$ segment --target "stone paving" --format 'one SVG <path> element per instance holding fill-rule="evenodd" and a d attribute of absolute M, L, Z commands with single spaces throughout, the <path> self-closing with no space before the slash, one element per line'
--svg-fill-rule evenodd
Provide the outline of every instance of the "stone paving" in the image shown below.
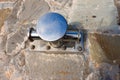
<path fill-rule="evenodd" d="M 100 23 L 101 19 L 101 16 L 109 18 L 107 25 L 111 24 L 109 22 L 112 22 L 112 25 L 117 25 L 117 21 L 116 17 L 118 16 L 116 8 L 113 3 L 113 0 L 106 0 L 109 4 L 108 10 L 105 11 L 107 14 L 103 15 L 104 13 L 101 15 L 99 14 L 95 11 L 98 15 L 97 16 L 92 13 L 89 17 L 94 16 L 91 18 L 87 18 L 92 20 L 89 22 L 91 20 L 88 20 L 89 25 L 84 23 L 85 25 L 84 24 L 85 28 L 79 25 L 83 20 L 83 22 L 87 19 L 86 16 L 90 12 L 89 7 L 92 11 L 92 7 L 94 6 L 96 7 L 100 6 L 94 5 L 99 3 L 100 2 L 95 0 L 89 1 L 91 0 L 84 0 L 86 1 L 80 0 L 0 0 L 0 80 L 120 80 L 119 68 L 118 64 L 112 64 L 104 62 L 95 61 L 95 59 L 91 57 L 91 56 L 88 49 L 90 44 L 91 43 L 86 42 L 86 51 L 82 54 L 49 54 L 37 52 L 31 52 L 25 49 L 29 46 L 28 41 L 27 34 L 28 28 L 33 27 L 35 27 L 38 18 L 45 13 L 50 12 L 50 11 L 57 12 L 61 14 L 67 19 L 68 23 L 72 25 L 72 22 L 80 28 L 83 28 L 89 30 L 89 29 L 93 30 L 97 27 L 100 27 L 99 26 L 91 26 L 93 25 L 95 20 L 92 18 L 95 17 L 99 20 Z M 99 9 L 101 10 L 108 4 L 104 4 L 104 0 L 101 0 L 102 4 L 102 8 Z M 84 7 L 89 4 L 92 4 L 93 6 L 90 6 Z M 111 10 L 112 14 L 108 14 Z M 106 17 L 106 15 L 110 15 L 110 17 Z M 86 14 L 85 15 L 83 10 L 87 11 L 85 12 Z M 100 25 L 104 27 L 105 24 Z M 94 1 L 96 1 L 97 2 L 93 4 Z M 106 23 L 108 19 L 105 19 Z M 80 15 L 84 15 L 83 17 Z M 91 24 L 92 21 L 92 25 Z"/>

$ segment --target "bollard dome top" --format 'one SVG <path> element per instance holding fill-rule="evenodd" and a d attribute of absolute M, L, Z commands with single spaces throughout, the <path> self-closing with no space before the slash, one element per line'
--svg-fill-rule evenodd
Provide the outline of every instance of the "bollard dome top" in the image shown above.
<path fill-rule="evenodd" d="M 63 16 L 57 13 L 51 12 L 46 14 L 45 14 L 39 18 L 38 23 L 37 21 L 36 29 L 37 33 L 41 39 L 45 40 L 46 41 L 55 41 L 61 38 L 65 35 L 67 28 L 68 27 L 67 22 Z"/>

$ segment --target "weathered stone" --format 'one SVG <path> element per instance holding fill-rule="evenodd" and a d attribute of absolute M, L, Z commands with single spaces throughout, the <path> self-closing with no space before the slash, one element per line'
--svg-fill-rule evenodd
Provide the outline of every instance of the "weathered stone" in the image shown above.
<path fill-rule="evenodd" d="M 17 1 L 15 0 L 0 0 L 0 2 L 6 2 L 11 1 L 9 2 Z"/>
<path fill-rule="evenodd" d="M 0 2 L 0 9 L 4 9 L 11 8 L 12 10 L 14 2 Z"/>
<path fill-rule="evenodd" d="M 89 36 L 88 36 L 90 43 L 90 54 L 92 58 L 98 62 L 105 61 L 106 62 L 115 63 L 119 63 L 120 65 L 120 53 L 119 55 L 120 50 L 119 47 L 120 49 L 120 44 L 119 43 L 120 39 L 120 35 L 118 34 L 103 33 L 97 32 L 99 33 L 96 32 L 94 33 L 89 33 Z"/>
<path fill-rule="evenodd" d="M 44 0 L 49 4 L 50 8 L 50 11 L 55 12 L 57 12 L 61 14 L 67 19 L 69 15 L 70 10 L 71 11 L 72 6 L 73 2 L 72 4 L 73 0 Z"/>
<path fill-rule="evenodd" d="M 20 73 L 15 66 L 16 65 L 10 64 L 6 67 L 6 69 L 5 73 L 4 73 L 7 79 L 8 80 L 23 80 L 23 78 L 21 77 L 23 77 Z"/>
<path fill-rule="evenodd" d="M 19 0 L 14 3 L 15 5 L 14 6 L 11 14 L 5 23 L 7 24 L 5 24 L 6 28 L 6 32 L 9 33 L 10 33 L 17 30 L 18 28 L 15 27 L 19 27 L 20 24 L 24 25 L 25 24 L 30 24 L 35 21 L 37 21 L 38 18 L 45 13 L 49 11 L 49 7 L 47 3 L 43 0 L 34 0 L 36 1 L 32 0 L 34 1 L 28 0 L 24 0 L 26 1 L 20 0 Z"/>
<path fill-rule="evenodd" d="M 48 54 L 37 52 L 27 52 L 26 59 L 26 65 L 29 70 L 29 76 L 34 80 L 49 80 L 47 79 L 52 80 L 84 80 L 87 76 L 88 73 L 89 75 L 88 63 L 85 62 L 83 56 L 74 54 Z"/>
<path fill-rule="evenodd" d="M 6 69 L 6 65 L 8 65 L 9 61 L 10 60 L 8 56 L 6 56 L 4 52 L 0 52 L 0 79 L 3 80 L 8 80 L 8 79 L 5 74 Z"/>
<path fill-rule="evenodd" d="M 25 55 L 24 51 L 19 51 L 21 52 L 17 55 L 13 57 L 12 56 L 6 57 L 5 55 L 2 59 L 4 60 L 4 65 L 1 64 L 1 60 L 0 63 L 0 67 L 1 65 L 0 69 L 2 69 L 4 70 L 0 72 L 0 76 L 2 74 L 4 74 L 4 76 L 1 76 L 0 79 L 4 80 L 4 78 L 7 78 L 7 80 L 29 80 L 29 77 L 27 75 L 27 69 L 25 67 L 25 58 L 24 53 Z M 0 57 L 1 59 L 1 55 Z M 5 61 L 6 60 L 8 61 Z"/>
<path fill-rule="evenodd" d="M 101 79 L 101 75 L 100 75 L 99 71 L 97 72 L 93 72 L 88 75 L 88 77 L 84 80 L 97 80 Z"/>
<path fill-rule="evenodd" d="M 48 12 L 49 11 L 49 7 L 47 3 L 43 0 L 31 0 L 33 1 L 29 0 L 25 0 L 25 1 L 21 7 L 21 8 L 18 12 L 17 16 L 19 20 L 22 24 L 27 23 L 31 23 L 31 21 L 39 19 L 40 16 Z"/>
<path fill-rule="evenodd" d="M 0 29 L 1 31 L 1 27 L 4 25 L 4 22 L 10 14 L 11 13 L 11 9 L 0 9 Z"/>
<path fill-rule="evenodd" d="M 78 25 L 81 26 L 85 29 L 94 30 L 99 28 L 110 27 L 117 24 L 117 18 L 116 18 L 118 15 L 117 10 L 114 4 L 114 0 L 100 0 L 102 1 L 96 0 L 85 0 L 87 1 L 79 0 L 73 0 L 73 6 L 69 14 L 69 19 L 67 20 L 71 23 L 72 22 L 77 22 L 81 24 L 82 25 Z"/>
<path fill-rule="evenodd" d="M 99 68 L 98 68 L 102 79 L 105 80 L 117 80 L 117 78 L 116 77 L 119 72 L 119 66 L 118 65 L 114 65 L 106 63 L 101 63 L 100 65 L 99 63 Z"/>
<path fill-rule="evenodd" d="M 88 76 L 85 80 L 100 80 L 98 79 L 107 80 L 120 80 L 118 79 L 119 77 L 118 78 L 119 70 L 119 66 L 117 65 L 115 65 L 107 63 L 101 62 L 103 63 L 97 63 L 97 66 L 94 65 L 94 69 L 93 70 Z M 92 60 L 92 62 L 93 62 L 93 61 Z"/>
<path fill-rule="evenodd" d="M 19 25 L 18 27 L 19 24 L 16 25 L 17 21 L 18 21 L 17 14 L 19 10 L 22 3 L 22 0 L 17 0 L 14 4 L 14 6 L 11 14 L 5 22 L 5 29 L 8 34 L 12 32 L 14 32 L 18 29 Z M 16 27 L 17 27 L 17 28 L 16 29 Z"/>
<path fill-rule="evenodd" d="M 5 52 L 6 42 L 7 38 L 6 35 L 0 35 L 0 52 Z"/>
<path fill-rule="evenodd" d="M 9 55 L 13 55 L 19 53 L 19 52 L 22 48 L 23 50 L 25 46 L 25 42 L 27 39 L 27 30 L 28 32 L 27 28 L 21 28 L 19 29 L 18 30 L 18 31 L 12 33 L 7 36 L 6 50 L 6 53 Z"/>
<path fill-rule="evenodd" d="M 117 72 L 118 65 L 114 67 L 112 65 L 112 68 L 116 68 L 112 70 L 111 65 L 103 64 L 103 65 L 99 67 L 97 66 L 98 70 L 94 69 L 97 67 L 93 64 L 90 64 L 90 62 L 95 62 L 93 60 L 89 59 L 89 56 L 87 56 L 88 60 L 84 60 L 82 55 L 72 54 L 47 54 L 39 52 L 33 52 L 25 51 L 26 46 L 27 46 L 26 42 L 27 38 L 27 27 L 34 27 L 38 18 L 45 13 L 49 12 L 50 11 L 57 12 L 63 15 L 67 19 L 69 23 L 75 22 L 79 23 L 83 22 L 84 23 L 79 26 L 78 24 L 79 29 L 82 25 L 83 27 L 92 29 L 100 27 L 100 28 L 107 27 L 109 26 L 105 25 L 108 23 L 107 21 L 108 19 L 113 27 L 114 23 L 116 26 L 116 19 L 117 15 L 116 13 L 116 9 L 114 5 L 113 0 L 103 0 L 99 1 L 93 0 L 87 0 L 85 1 L 81 0 L 0 0 L 1 4 L 5 6 L 2 7 L 5 8 L 13 6 L 12 14 L 11 12 L 11 8 L 9 14 L 11 14 L 10 16 L 8 15 L 2 22 L 2 28 L 5 27 L 5 29 L 8 34 L 7 37 L 5 32 L 5 35 L 0 36 L 1 41 L 0 46 L 0 51 L 2 51 L 0 54 L 0 79 L 3 80 L 50 80 L 48 79 L 55 80 L 93 80 L 102 79 L 107 80 L 105 79 L 111 80 L 109 79 L 117 80 L 114 78 L 112 78 Z M 102 55 L 96 50 L 97 47 L 101 51 L 105 50 L 100 46 L 107 46 L 103 44 L 100 44 L 103 42 L 93 40 L 92 34 L 89 35 L 91 45 L 96 47 L 90 47 L 90 52 L 91 56 L 93 56 L 97 57 L 97 58 L 98 62 L 107 61 L 105 62 L 110 62 L 113 60 L 114 63 L 120 62 L 119 58 L 115 56 L 118 60 L 114 60 L 111 56 L 106 57 L 107 53 L 103 54 L 104 56 L 98 58 L 98 57 Z M 108 36 L 104 35 L 104 37 L 103 37 L 99 35 L 98 39 L 101 38 L 101 40 L 106 42 L 110 42 L 110 40 L 108 40 Z M 93 50 L 93 48 L 96 54 L 94 55 L 92 54 L 91 50 Z M 112 37 L 111 39 L 113 43 L 115 42 Z M 12 1 L 13 2 L 7 5 L 6 4 L 10 2 Z M 90 55 L 87 53 L 82 53 L 86 55 Z M 11 55 L 13 56 L 6 56 L 6 54 Z M 113 73 L 109 75 L 107 73 Z M 106 52 L 111 54 L 111 52 Z M 109 58 L 112 59 L 112 60 L 107 59 Z M 4 34 L 4 31 L 1 33 Z M 111 50 L 109 51 L 113 51 L 115 50 Z M 15 1 L 14 5 L 13 3 Z M 103 24 L 104 21 L 105 24 Z M 111 43 L 108 44 L 111 45 Z M 90 15 L 88 16 L 85 15 Z"/>
<path fill-rule="evenodd" d="M 23 51 L 21 51 L 20 54 L 19 54 L 15 57 L 14 61 L 17 66 L 22 67 L 25 65 L 25 52 Z"/>

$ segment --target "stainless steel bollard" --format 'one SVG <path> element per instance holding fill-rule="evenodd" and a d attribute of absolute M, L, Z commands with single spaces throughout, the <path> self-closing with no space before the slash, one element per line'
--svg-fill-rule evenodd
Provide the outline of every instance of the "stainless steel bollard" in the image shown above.
<path fill-rule="evenodd" d="M 59 48 L 59 49 L 64 46 L 67 48 L 65 49 L 64 47 L 64 51 L 65 50 L 71 51 L 72 49 L 73 51 L 77 50 L 78 52 L 81 51 L 81 53 L 84 49 L 84 36 L 83 31 L 77 30 L 68 30 L 68 26 L 67 22 L 63 16 L 57 13 L 48 13 L 46 14 L 41 17 L 40 18 L 38 21 L 37 26 L 36 24 L 36 29 L 32 28 L 31 27 L 28 33 L 29 39 L 33 41 L 35 40 L 39 40 L 44 41 L 50 43 L 50 47 L 51 46 L 55 48 Z M 71 48 L 71 50 L 69 49 Z M 41 50 L 40 48 L 39 50 Z M 73 43 L 75 44 L 72 44 Z"/>

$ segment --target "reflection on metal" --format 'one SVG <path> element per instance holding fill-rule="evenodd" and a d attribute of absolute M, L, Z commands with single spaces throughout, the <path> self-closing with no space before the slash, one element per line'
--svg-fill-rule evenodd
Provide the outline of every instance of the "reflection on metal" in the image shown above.
<path fill-rule="evenodd" d="M 63 37 L 67 29 L 67 23 L 64 17 L 61 15 L 57 13 L 48 13 L 46 14 L 41 17 L 40 18 L 38 21 L 36 28 L 37 33 L 43 40 L 50 41 L 54 41 L 59 39 Z"/>
<path fill-rule="evenodd" d="M 83 35 L 84 35 L 82 31 L 78 30 L 72 30 L 72 29 L 70 30 L 66 27 L 68 27 L 66 20 L 65 21 L 64 17 L 57 13 L 50 13 L 43 15 L 39 20 L 37 26 L 36 25 L 36 29 L 32 28 L 29 30 L 29 35 L 28 35 L 30 40 L 32 40 L 32 42 L 30 42 L 30 45 L 33 46 L 34 44 L 35 48 L 33 49 L 32 50 L 30 46 L 30 50 L 37 51 L 41 51 L 50 52 L 48 51 L 55 52 L 55 50 L 58 54 L 58 51 L 63 52 L 76 52 L 80 53 L 78 52 L 83 52 L 84 48 L 84 42 L 83 37 L 84 39 Z"/>
<path fill-rule="evenodd" d="M 67 31 L 65 35 L 68 36 L 70 36 L 74 38 L 78 38 L 81 37 L 80 32 L 71 31 Z"/>
<path fill-rule="evenodd" d="M 29 39 L 33 41 L 33 40 L 38 39 L 40 39 L 39 35 L 37 34 L 35 29 L 34 28 L 30 28 L 28 33 Z"/>

